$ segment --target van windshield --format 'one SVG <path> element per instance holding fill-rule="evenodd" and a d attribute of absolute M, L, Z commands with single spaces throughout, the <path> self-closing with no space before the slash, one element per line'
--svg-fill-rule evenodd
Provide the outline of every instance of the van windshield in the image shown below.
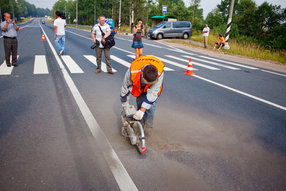
<path fill-rule="evenodd" d="M 166 21 L 162 22 L 155 26 L 154 28 L 159 28 L 163 26 L 166 22 L 164 22 Z"/>

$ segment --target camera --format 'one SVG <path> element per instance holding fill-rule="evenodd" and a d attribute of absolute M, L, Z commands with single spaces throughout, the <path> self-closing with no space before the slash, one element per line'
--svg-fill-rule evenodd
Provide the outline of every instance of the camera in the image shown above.
<path fill-rule="evenodd" d="M 94 49 L 99 46 L 99 41 L 97 39 L 96 41 L 91 47 L 91 49 Z"/>

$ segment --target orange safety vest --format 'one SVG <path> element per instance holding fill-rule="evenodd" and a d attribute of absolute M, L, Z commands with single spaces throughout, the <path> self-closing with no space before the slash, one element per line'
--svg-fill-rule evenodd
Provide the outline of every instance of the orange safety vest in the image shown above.
<path fill-rule="evenodd" d="M 164 65 L 162 61 L 157 58 L 153 56 L 141 56 L 133 61 L 131 64 L 130 69 L 131 75 L 131 80 L 133 83 L 133 85 L 131 93 L 134 97 L 136 97 L 140 96 L 143 92 L 147 92 L 147 89 L 152 85 L 148 84 L 146 85 L 144 89 L 142 88 L 141 87 L 141 71 L 144 66 L 148 65 L 152 65 L 156 67 L 158 71 L 158 77 L 161 75 L 164 69 Z M 160 90 L 158 94 L 159 97 L 162 90 L 162 86 L 161 84 Z"/>

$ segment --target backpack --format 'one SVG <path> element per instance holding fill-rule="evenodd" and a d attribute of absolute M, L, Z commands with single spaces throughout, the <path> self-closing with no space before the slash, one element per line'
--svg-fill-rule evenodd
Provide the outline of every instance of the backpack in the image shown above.
<path fill-rule="evenodd" d="M 102 45 L 105 47 L 103 48 L 109 48 L 109 49 L 115 45 L 114 35 L 111 35 L 111 34 L 105 39 L 106 43 Z M 105 34 L 102 30 L 100 26 L 98 25 L 99 28 L 102 34 L 103 37 Z"/>

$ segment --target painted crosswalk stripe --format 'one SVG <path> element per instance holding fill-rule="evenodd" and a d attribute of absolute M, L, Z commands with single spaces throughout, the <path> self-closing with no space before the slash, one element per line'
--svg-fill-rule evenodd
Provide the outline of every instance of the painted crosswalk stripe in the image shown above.
<path fill-rule="evenodd" d="M 207 63 L 218 66 L 233 70 L 239 70 L 241 69 L 237 68 L 231 66 L 227 66 L 223 64 L 221 64 L 211 61 L 201 59 L 197 58 L 192 58 L 193 61 L 199 61 Z M 190 56 L 185 55 L 181 55 L 186 58 L 190 58 Z"/>
<path fill-rule="evenodd" d="M 164 69 L 164 71 L 173 71 L 175 70 L 165 66 Z M 126 55 L 129 57 L 135 59 L 135 55 Z M 158 56 L 157 58 L 159 59 Z M 161 59 L 161 61 L 162 61 L 162 60 Z"/>
<path fill-rule="evenodd" d="M 9 67 L 7 67 L 5 59 L 4 61 L 0 67 L 0 75 L 11 75 L 12 71 L 14 67 L 13 66 Z M 19 58 L 19 55 L 16 57 Z M 12 60 L 12 57 L 9 59 Z"/>
<path fill-rule="evenodd" d="M 219 58 L 217 58 L 217 59 L 205 56 L 201 56 L 203 55 L 199 56 L 199 57 L 211 60 L 218 61 L 223 63 L 232 65 L 245 68 L 250 69 L 257 70 L 258 68 L 253 67 L 240 64 L 235 63 L 233 62 L 222 60 Z"/>
<path fill-rule="evenodd" d="M 131 64 L 128 62 L 113 55 L 111 55 L 111 59 L 124 66 L 129 68 Z"/>
<path fill-rule="evenodd" d="M 97 64 L 96 57 L 92 55 L 85 55 L 83 56 L 87 59 L 96 66 L 97 66 Z M 107 72 L 107 68 L 105 63 L 102 61 L 101 64 L 101 69 L 103 72 Z M 113 68 L 112 69 L 113 72 L 117 72 L 117 70 Z"/>
<path fill-rule="evenodd" d="M 68 55 L 64 55 L 62 56 L 61 56 L 64 62 L 68 68 L 71 73 L 84 73 L 83 71 L 73 59 Z"/>
<path fill-rule="evenodd" d="M 187 65 L 185 65 L 174 62 L 170 60 L 168 60 L 157 56 L 155 56 L 163 62 L 163 63 L 167 63 L 172 65 L 175 66 L 185 69 L 187 69 Z M 193 70 L 197 70 L 199 69 L 193 68 Z"/>
<path fill-rule="evenodd" d="M 203 67 L 211 70 L 220 70 L 220 69 L 210 66 L 202 64 L 195 62 L 193 62 L 191 63 L 197 66 Z M 189 63 L 189 60 L 188 59 L 184 59 L 169 55 L 166 55 L 167 57 L 175 59 L 180 61 Z"/>
<path fill-rule="evenodd" d="M 34 73 L 35 74 L 47 74 L 49 73 L 47 64 L 46 60 L 46 56 L 44 55 L 35 55 L 34 68 L 33 74 Z"/>

